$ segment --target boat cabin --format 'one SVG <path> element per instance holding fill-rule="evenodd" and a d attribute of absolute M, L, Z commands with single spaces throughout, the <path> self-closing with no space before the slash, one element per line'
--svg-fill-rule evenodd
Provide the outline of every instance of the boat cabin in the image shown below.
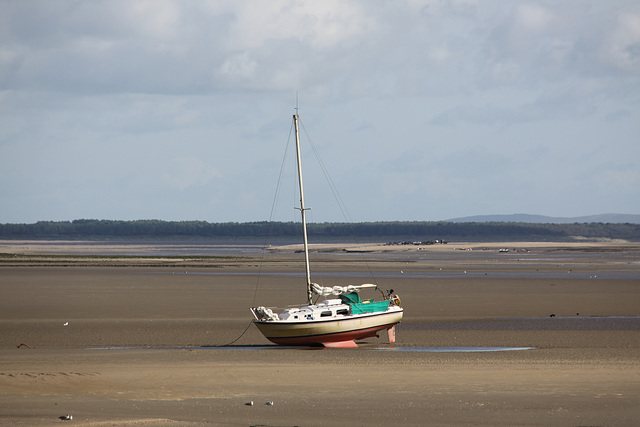
<path fill-rule="evenodd" d="M 350 313 L 350 306 L 345 304 L 339 299 L 332 299 L 330 300 L 325 300 L 318 304 L 297 308 L 289 308 L 284 310 L 279 316 L 280 320 L 288 321 L 305 320 L 312 320 L 324 318 L 333 318 L 341 316 L 348 316 Z"/>
<path fill-rule="evenodd" d="M 371 313 L 385 311 L 389 308 L 389 300 L 375 302 L 371 299 L 363 301 L 357 293 L 354 292 L 343 295 L 339 295 L 340 299 L 333 299 L 325 300 L 318 304 L 296 308 L 290 308 L 286 309 L 278 316 L 280 321 L 292 321 L 315 320 L 326 318 L 333 318 L 358 314 Z"/>

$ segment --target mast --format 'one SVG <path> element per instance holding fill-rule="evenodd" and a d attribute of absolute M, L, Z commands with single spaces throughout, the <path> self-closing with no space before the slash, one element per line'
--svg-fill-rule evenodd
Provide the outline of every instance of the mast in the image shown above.
<path fill-rule="evenodd" d="M 298 120 L 299 118 L 297 112 L 293 116 L 295 130 L 297 159 L 298 177 L 300 193 L 300 208 L 302 220 L 305 262 L 307 289 L 307 295 L 308 303 L 312 305 L 312 300 L 311 281 L 309 261 L 308 244 L 305 207 L 304 204 L 304 199 L 303 184 L 302 171 L 300 147 Z"/>

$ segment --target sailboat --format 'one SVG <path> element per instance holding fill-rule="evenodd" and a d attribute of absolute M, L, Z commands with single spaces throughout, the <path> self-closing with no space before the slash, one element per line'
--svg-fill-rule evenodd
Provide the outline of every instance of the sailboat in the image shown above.
<path fill-rule="evenodd" d="M 357 347 L 356 340 L 377 336 L 380 331 L 387 330 L 389 343 L 395 343 L 395 326 L 402 320 L 403 314 L 400 298 L 390 290 L 378 302 L 374 299 L 361 299 L 360 291 L 377 289 L 377 285 L 369 284 L 338 286 L 323 286 L 312 282 L 310 273 L 309 254 L 300 149 L 299 127 L 297 110 L 293 117 L 295 131 L 298 179 L 306 275 L 307 305 L 286 308 L 278 314 L 271 308 L 260 306 L 250 308 L 254 318 L 253 322 L 264 336 L 273 343 L 290 346 L 305 345 L 321 345 L 327 347 L 350 348 Z M 313 302 L 314 295 L 328 297 L 317 304 Z"/>

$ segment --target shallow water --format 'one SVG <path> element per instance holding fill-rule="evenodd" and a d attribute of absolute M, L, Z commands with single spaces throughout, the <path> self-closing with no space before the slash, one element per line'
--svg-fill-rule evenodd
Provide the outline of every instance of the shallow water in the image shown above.
<path fill-rule="evenodd" d="M 239 350 L 241 351 L 252 350 L 324 350 L 324 347 L 316 346 L 312 347 L 300 346 L 295 347 L 291 346 L 262 345 L 256 346 L 213 346 L 191 347 L 104 347 L 88 348 L 88 350 Z M 535 347 L 404 347 L 360 347 L 360 350 L 371 351 L 417 352 L 457 353 L 484 352 L 518 351 L 535 349 Z"/>
<path fill-rule="evenodd" d="M 435 323 L 403 323 L 398 326 L 398 330 L 518 330 L 602 330 L 613 331 L 640 330 L 640 316 L 621 317 L 623 316 L 599 317 L 578 316 L 574 317 L 557 317 L 528 318 L 511 318 Z"/>
<path fill-rule="evenodd" d="M 451 353 L 490 352 L 513 351 L 532 350 L 536 347 L 379 347 L 372 350 L 376 350 L 410 352 L 422 352 Z"/>
<path fill-rule="evenodd" d="M 375 278 L 435 279 L 463 278 L 506 279 L 581 279 L 604 280 L 640 280 L 640 271 L 635 271 L 619 272 L 621 271 L 591 273 L 571 272 L 567 271 L 563 272 L 483 272 L 461 271 L 459 272 L 406 272 L 375 272 Z M 174 272 L 159 271 L 152 274 L 187 274 L 191 275 L 254 276 L 291 277 L 305 277 L 305 272 L 210 272 L 196 271 Z M 314 274 L 314 277 L 337 278 L 371 278 L 371 272 L 319 272 Z"/>

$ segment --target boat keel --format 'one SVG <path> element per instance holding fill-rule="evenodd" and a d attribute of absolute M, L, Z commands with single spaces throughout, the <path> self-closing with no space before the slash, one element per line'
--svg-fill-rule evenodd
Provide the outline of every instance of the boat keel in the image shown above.
<path fill-rule="evenodd" d="M 356 348 L 359 346 L 352 340 L 345 340 L 347 341 L 327 342 L 323 342 L 324 347 L 331 348 Z"/>

